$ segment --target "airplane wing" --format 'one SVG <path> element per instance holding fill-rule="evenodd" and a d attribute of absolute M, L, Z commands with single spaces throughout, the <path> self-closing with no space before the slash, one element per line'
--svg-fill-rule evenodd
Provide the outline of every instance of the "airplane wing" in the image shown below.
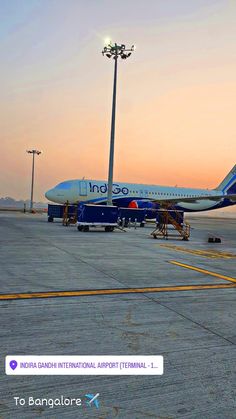
<path fill-rule="evenodd" d="M 95 399 L 94 402 L 96 408 L 98 409 L 99 408 L 99 404 L 97 399 Z"/>
<path fill-rule="evenodd" d="M 231 194 L 225 195 L 227 194 L 220 194 L 222 195 L 216 194 L 218 195 L 193 196 L 191 197 L 180 197 L 166 198 L 166 197 L 155 199 L 150 199 L 153 203 L 168 204 L 187 203 L 196 203 L 203 200 L 217 201 L 221 201 L 221 200 L 226 198 L 232 200 L 230 201 L 236 202 L 236 194 Z"/>

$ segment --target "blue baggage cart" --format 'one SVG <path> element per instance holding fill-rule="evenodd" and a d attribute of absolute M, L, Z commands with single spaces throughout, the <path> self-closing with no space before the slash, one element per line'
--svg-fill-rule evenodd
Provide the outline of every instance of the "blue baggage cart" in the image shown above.
<path fill-rule="evenodd" d="M 117 225 L 118 213 L 118 208 L 115 206 L 102 205 L 86 204 L 78 204 L 77 221 L 77 227 L 79 231 L 89 231 L 89 227 L 104 227 L 106 231 L 113 231 Z"/>
<path fill-rule="evenodd" d="M 146 211 L 145 209 L 131 208 L 122 208 L 122 207 L 118 209 L 118 212 L 119 224 L 125 227 L 126 227 L 131 223 L 136 225 L 136 223 L 139 223 L 142 228 L 145 224 L 145 217 Z"/>
<path fill-rule="evenodd" d="M 56 218 L 63 219 L 64 213 L 66 207 L 66 203 L 65 205 L 52 204 L 48 204 L 48 222 L 53 222 L 55 217 Z M 68 205 L 68 215 L 69 217 L 73 217 L 75 213 L 76 209 L 76 205 Z"/>

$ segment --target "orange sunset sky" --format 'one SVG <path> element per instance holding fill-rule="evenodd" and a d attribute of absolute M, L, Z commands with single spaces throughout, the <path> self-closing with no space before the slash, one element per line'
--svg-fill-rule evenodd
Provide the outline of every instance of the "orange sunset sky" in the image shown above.
<path fill-rule="evenodd" d="M 114 181 L 212 188 L 216 187 L 236 162 L 236 1 L 210 0 L 99 0 L 2 0 L 1 5 L 1 21 L 0 38 L 1 70 L 0 74 L 1 96 L 0 124 L 1 140 L 1 172 L 0 195 L 26 199 L 30 197 L 31 156 L 25 152 L 30 148 L 42 149 L 42 154 L 36 158 L 35 200 L 44 200 L 45 191 L 66 179 L 80 178 L 107 179 L 113 73 L 113 62 L 101 54 L 105 39 L 108 35 L 113 41 L 138 46 L 130 58 L 118 63 L 118 83 Z"/>

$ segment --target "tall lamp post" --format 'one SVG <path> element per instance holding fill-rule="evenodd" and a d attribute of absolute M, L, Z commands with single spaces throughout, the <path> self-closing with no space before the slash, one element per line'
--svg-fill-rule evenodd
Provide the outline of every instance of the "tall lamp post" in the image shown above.
<path fill-rule="evenodd" d="M 112 194 L 113 176 L 114 154 L 115 129 L 116 102 L 116 97 L 117 75 L 117 66 L 118 58 L 127 59 L 135 49 L 134 45 L 128 50 L 124 44 L 119 45 L 116 43 L 111 43 L 111 41 L 108 41 L 102 52 L 102 54 L 109 58 L 114 58 L 114 75 L 113 88 L 112 111 L 111 125 L 110 144 L 109 166 L 108 177 L 108 186 L 107 205 L 112 205 Z"/>
<path fill-rule="evenodd" d="M 31 191 L 30 208 L 31 213 L 33 209 L 33 198 L 34 182 L 34 173 L 35 159 L 35 155 L 40 155 L 41 153 L 42 152 L 35 149 L 32 150 L 27 150 L 27 153 L 32 154 L 33 159 L 32 160 L 32 174 L 31 187 Z"/>

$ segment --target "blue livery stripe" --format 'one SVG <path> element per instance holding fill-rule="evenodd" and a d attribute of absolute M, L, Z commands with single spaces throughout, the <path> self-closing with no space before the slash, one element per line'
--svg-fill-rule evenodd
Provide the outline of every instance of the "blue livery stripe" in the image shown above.
<path fill-rule="evenodd" d="M 230 184 L 234 182 L 235 180 L 236 182 L 236 175 L 234 175 L 223 189 L 222 191 L 225 192 L 226 190 L 228 194 L 229 192 L 229 190 L 227 188 L 231 185 L 230 190 L 231 188 L 231 187 L 235 185 L 235 182 L 234 185 L 233 185 Z M 235 192 L 231 192 L 229 193 L 233 193 Z"/>

